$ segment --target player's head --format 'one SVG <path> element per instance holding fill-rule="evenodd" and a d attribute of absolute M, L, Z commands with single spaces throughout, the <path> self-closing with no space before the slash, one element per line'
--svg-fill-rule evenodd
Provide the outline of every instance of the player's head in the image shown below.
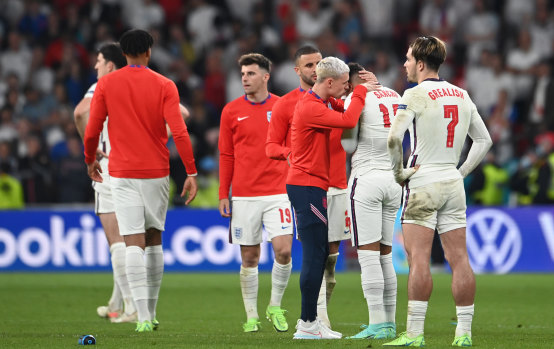
<path fill-rule="evenodd" d="M 361 78 L 359 76 L 359 72 L 360 72 L 366 69 L 363 66 L 358 63 L 354 62 L 347 63 L 350 70 L 349 73 L 349 82 L 351 86 L 351 90 L 352 89 L 363 82 Z"/>
<path fill-rule="evenodd" d="M 316 67 L 319 62 L 323 58 L 319 50 L 313 46 L 307 45 L 303 46 L 297 50 L 294 56 L 295 67 L 295 71 L 300 78 L 305 84 L 309 86 L 313 86 L 317 79 L 316 71 Z"/>
<path fill-rule="evenodd" d="M 122 50 L 124 55 L 136 58 L 142 55 L 147 54 L 149 57 L 150 50 L 153 44 L 153 37 L 147 32 L 143 30 L 139 29 L 133 29 L 124 33 L 121 37 L 119 41 Z"/>
<path fill-rule="evenodd" d="M 408 81 L 413 82 L 418 82 L 418 76 L 424 72 L 433 72 L 438 73 L 441 64 L 445 61 L 446 55 L 446 46 L 444 42 L 437 38 L 432 36 L 423 36 L 417 38 L 409 47 L 406 57 L 407 58 L 404 67 L 406 68 Z"/>
<path fill-rule="evenodd" d="M 328 94 L 333 97 L 338 98 L 347 92 L 349 79 L 349 68 L 347 64 L 341 60 L 335 57 L 326 57 L 319 62 L 316 68 L 317 80 L 316 84 L 323 86 Z"/>
<path fill-rule="evenodd" d="M 126 60 L 119 45 L 116 43 L 107 43 L 109 44 L 102 45 L 98 51 L 97 56 L 97 60 L 94 68 L 97 72 L 97 78 L 99 79 L 103 76 L 109 73 L 125 66 L 126 64 Z"/>
<path fill-rule="evenodd" d="M 262 90 L 267 90 L 267 86 L 270 76 L 271 67 L 272 63 L 269 59 L 262 55 L 257 53 L 250 53 L 243 55 L 239 58 L 238 62 L 241 68 L 241 81 L 246 94 L 249 95 L 254 94 Z"/>

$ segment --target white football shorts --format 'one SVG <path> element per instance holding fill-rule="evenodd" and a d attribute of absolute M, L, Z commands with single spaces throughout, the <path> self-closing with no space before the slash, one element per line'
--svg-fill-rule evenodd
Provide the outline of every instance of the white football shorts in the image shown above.
<path fill-rule="evenodd" d="M 95 192 L 95 214 L 110 213 L 115 212 L 110 182 L 111 177 L 109 176 L 108 167 L 108 160 L 105 158 L 100 160 L 100 164 L 102 169 L 101 175 L 104 181 L 101 183 L 93 181 L 92 186 Z"/>
<path fill-rule="evenodd" d="M 294 218 L 291 204 L 286 194 L 280 194 L 278 195 L 252 197 L 233 197 L 231 200 L 231 211 L 232 213 L 230 225 L 230 243 L 249 246 L 257 245 L 263 242 L 263 233 L 264 227 L 267 234 L 267 240 L 271 241 L 274 237 L 293 234 L 293 230 Z"/>
<path fill-rule="evenodd" d="M 401 204 L 402 190 L 401 186 L 396 183 L 393 175 L 390 170 L 385 170 L 373 169 L 357 177 L 351 177 L 349 183 L 349 195 L 350 201 L 349 212 L 352 222 L 352 244 L 356 247 L 376 242 L 379 242 L 384 245 L 392 246 L 395 219 Z"/>
<path fill-rule="evenodd" d="M 402 223 L 408 223 L 420 225 L 432 229 L 437 229 L 440 234 L 459 228 L 466 227 L 466 199 L 464 187 L 462 178 L 436 182 L 414 188 L 410 188 L 408 183 L 406 187 L 405 199 L 402 214 Z"/>
<path fill-rule="evenodd" d="M 116 216 L 121 235 L 129 235 L 143 233 L 148 229 L 153 228 L 162 231 L 164 231 L 166 217 L 169 199 L 169 176 L 159 178 L 146 179 L 128 178 L 121 178 L 111 177 L 111 185 Z"/>
<path fill-rule="evenodd" d="M 348 190 L 330 187 L 327 193 L 327 204 L 328 226 L 328 242 L 334 242 L 351 239 L 350 220 L 348 214 Z"/>

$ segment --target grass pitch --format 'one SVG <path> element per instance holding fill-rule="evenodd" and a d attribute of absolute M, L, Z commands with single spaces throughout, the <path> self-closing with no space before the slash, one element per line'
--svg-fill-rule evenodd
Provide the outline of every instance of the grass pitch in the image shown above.
<path fill-rule="evenodd" d="M 288 310 L 289 333 L 276 333 L 264 316 L 270 293 L 270 274 L 260 274 L 260 283 L 258 309 L 263 327 L 259 333 L 243 333 L 241 326 L 245 319 L 237 272 L 228 274 L 167 273 L 164 277 L 158 309 L 159 330 L 152 333 L 138 334 L 134 332 L 134 324 L 113 324 L 96 316 L 96 306 L 105 304 L 111 293 L 112 275 L 107 273 L 58 274 L 40 273 L 0 273 L 0 306 L 3 321 L 0 330 L 0 348 L 77 348 L 79 335 L 92 334 L 97 338 L 96 347 L 105 348 L 358 348 L 376 348 L 386 341 L 372 340 L 292 341 L 294 326 L 300 313 L 299 274 L 292 275 L 282 306 Z M 536 275 L 477 275 L 476 315 L 473 324 L 474 346 L 480 348 L 554 348 L 554 276 L 549 274 Z M 337 283 L 328 312 L 334 329 L 348 336 L 357 333 L 359 324 L 368 322 L 367 308 L 361 290 L 359 273 L 339 273 Z M 455 309 L 450 292 L 450 274 L 434 274 L 434 289 L 427 315 L 425 330 L 426 348 L 449 348 L 454 336 Z M 398 333 L 405 330 L 407 277 L 401 274 L 399 281 L 397 319 Z"/>

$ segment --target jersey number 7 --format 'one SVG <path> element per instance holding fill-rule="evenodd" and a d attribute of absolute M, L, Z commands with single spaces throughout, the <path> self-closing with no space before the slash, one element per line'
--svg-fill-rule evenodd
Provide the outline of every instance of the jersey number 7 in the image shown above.
<path fill-rule="evenodd" d="M 450 119 L 451 117 L 452 121 L 448 124 L 447 129 L 447 137 L 446 146 L 447 148 L 451 148 L 453 147 L 454 137 L 455 128 L 458 123 L 458 106 L 456 105 L 444 105 L 444 118 Z"/>

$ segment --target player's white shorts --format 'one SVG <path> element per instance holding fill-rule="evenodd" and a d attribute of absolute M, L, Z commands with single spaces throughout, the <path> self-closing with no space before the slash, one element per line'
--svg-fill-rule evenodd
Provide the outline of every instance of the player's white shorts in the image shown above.
<path fill-rule="evenodd" d="M 263 240 L 263 227 L 266 230 L 268 235 L 267 240 L 270 241 L 277 236 L 293 234 L 293 229 L 294 219 L 291 204 L 286 194 L 281 194 L 277 195 L 251 197 L 247 198 L 243 197 L 239 198 L 235 197 L 231 199 L 232 205 L 231 209 L 232 215 L 230 225 L 230 235 L 229 242 L 235 244 L 251 246 L 260 244 Z"/>
<path fill-rule="evenodd" d="M 108 213 L 114 213 L 115 211 L 115 207 L 113 202 L 113 198 L 111 194 L 111 191 L 107 192 L 99 192 L 95 191 L 95 213 L 96 215 Z"/>
<path fill-rule="evenodd" d="M 169 176 L 160 178 L 144 179 L 111 177 L 111 185 L 115 208 L 116 217 L 121 235 L 129 235 L 143 233 L 150 228 L 154 228 L 163 232 L 164 228 L 169 199 Z"/>
<path fill-rule="evenodd" d="M 102 159 L 100 163 L 102 170 L 101 176 L 102 176 L 104 182 L 92 182 L 92 186 L 95 192 L 95 214 L 99 215 L 103 213 L 112 213 L 116 211 L 114 206 L 110 183 L 111 178 L 108 173 L 107 159 Z"/>
<path fill-rule="evenodd" d="M 395 219 L 401 204 L 402 190 L 401 186 L 397 184 L 391 171 L 374 169 L 367 172 L 360 176 L 351 177 L 349 183 L 349 195 L 350 201 L 349 212 L 352 222 L 352 244 L 356 247 L 376 242 L 379 242 L 384 245 L 392 246 L 393 234 Z"/>
<path fill-rule="evenodd" d="M 328 189 L 327 196 L 328 233 L 328 241 L 333 242 L 351 239 L 350 221 L 348 214 L 348 189 L 330 188 Z"/>
<path fill-rule="evenodd" d="M 432 183 L 414 188 L 410 188 L 408 183 L 406 187 L 406 192 L 402 216 L 402 223 L 410 223 L 424 226 L 431 229 L 437 229 L 439 234 L 466 226 L 466 197 L 462 179 L 455 179 Z"/>

